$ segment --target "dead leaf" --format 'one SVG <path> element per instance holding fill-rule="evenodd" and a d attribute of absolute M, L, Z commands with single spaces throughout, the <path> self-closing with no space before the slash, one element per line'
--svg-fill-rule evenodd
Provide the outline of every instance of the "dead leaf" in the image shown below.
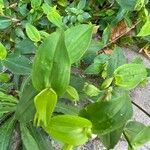
<path fill-rule="evenodd" d="M 103 48 L 103 52 L 106 54 L 111 55 L 113 52 L 113 50 L 109 48 L 105 48 L 104 50 Z"/>
<path fill-rule="evenodd" d="M 113 41 L 122 35 L 126 34 L 129 30 L 129 26 L 128 28 L 124 21 L 120 21 L 112 30 L 110 38 L 110 41 Z M 128 34 L 129 34 L 129 33 L 128 32 Z"/>
<path fill-rule="evenodd" d="M 143 48 L 144 53 L 150 58 L 150 49 L 149 48 L 145 48 L 144 50 Z"/>

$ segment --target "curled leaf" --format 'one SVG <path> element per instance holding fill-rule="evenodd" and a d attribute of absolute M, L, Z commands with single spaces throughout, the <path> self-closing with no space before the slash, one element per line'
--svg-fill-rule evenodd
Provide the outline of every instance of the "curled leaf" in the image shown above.
<path fill-rule="evenodd" d="M 52 89 L 50 88 L 51 89 L 46 88 L 48 89 L 45 89 L 38 94 L 34 99 L 35 106 L 36 108 L 36 112 L 34 120 L 34 124 L 38 124 L 36 125 L 38 126 L 42 125 L 47 126 L 47 125 L 49 122 L 51 118 L 51 116 L 53 112 L 57 102 L 57 96 L 56 92 Z"/>
<path fill-rule="evenodd" d="M 65 94 L 65 98 L 67 98 L 73 101 L 79 101 L 79 96 L 77 91 L 74 87 L 70 86 L 68 86 Z"/>
<path fill-rule="evenodd" d="M 90 121 L 84 118 L 78 116 L 66 115 L 59 115 L 54 117 L 53 117 L 50 122 L 49 125 L 46 129 L 46 130 L 52 137 L 65 143 L 71 145 L 79 145 L 83 144 L 87 141 L 91 134 L 91 131 L 92 125 Z"/>
<path fill-rule="evenodd" d="M 85 83 L 84 87 L 83 91 L 84 89 L 84 91 L 87 95 L 92 97 L 93 96 L 98 96 L 100 92 L 100 90 L 98 88 L 91 84 Z"/>

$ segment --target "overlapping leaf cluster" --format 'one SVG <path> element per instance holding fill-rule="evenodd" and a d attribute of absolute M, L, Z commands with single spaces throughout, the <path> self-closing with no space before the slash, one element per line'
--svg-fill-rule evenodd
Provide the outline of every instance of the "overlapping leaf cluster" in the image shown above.
<path fill-rule="evenodd" d="M 135 149 L 150 140 L 150 128 L 141 123 L 131 120 L 133 115 L 132 100 L 129 94 L 129 91 L 140 85 L 144 86 L 147 82 L 150 68 L 146 68 L 141 60 L 137 58 L 127 64 L 121 48 L 119 46 L 127 45 L 136 43 L 136 45 L 143 49 L 146 54 L 148 54 L 150 30 L 149 29 L 150 21 L 148 0 L 129 0 L 125 1 L 119 0 L 81 0 L 74 1 L 60 0 L 56 1 L 48 0 L 24 0 L 16 1 L 0 0 L 0 93 L 0 149 L 5 150 L 12 149 L 17 145 L 18 149 L 34 150 L 46 150 L 53 149 L 51 140 L 56 140 L 60 141 L 63 150 L 71 150 L 80 145 L 84 144 L 91 138 L 96 136 L 104 145 L 108 149 L 113 149 L 118 142 L 122 134 L 128 143 L 128 149 Z M 19 142 L 13 143 L 14 133 L 17 133 Z"/>

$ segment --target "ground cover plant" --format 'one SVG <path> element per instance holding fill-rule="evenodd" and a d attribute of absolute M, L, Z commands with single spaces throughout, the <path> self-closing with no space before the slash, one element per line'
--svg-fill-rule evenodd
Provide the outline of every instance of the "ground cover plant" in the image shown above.
<path fill-rule="evenodd" d="M 150 115 L 133 101 L 129 92 L 138 86 L 146 87 L 150 73 L 150 69 L 145 66 L 140 58 L 136 58 L 127 63 L 124 55 L 122 49 L 127 46 L 136 45 L 145 56 L 149 58 L 150 27 L 149 0 L 78 0 L 74 1 L 60 0 L 11 0 L 0 0 L 0 101 L 0 150 L 49 150 L 55 149 L 52 145 L 53 141 L 58 142 L 63 150 L 71 150 L 75 149 L 79 146 L 85 144 L 92 138 L 97 137 L 107 149 L 114 149 L 122 135 L 128 144 L 128 149 L 133 150 L 150 141 L 150 127 L 143 124 L 132 119 L 133 111 L 133 105 L 138 106 L 149 118 Z"/>

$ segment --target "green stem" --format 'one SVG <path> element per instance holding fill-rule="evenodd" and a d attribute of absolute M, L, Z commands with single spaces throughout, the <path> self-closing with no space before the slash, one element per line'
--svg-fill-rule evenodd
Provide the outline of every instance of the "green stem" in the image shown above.
<path fill-rule="evenodd" d="M 73 145 L 65 144 L 64 145 L 62 148 L 62 150 L 73 150 Z"/>

